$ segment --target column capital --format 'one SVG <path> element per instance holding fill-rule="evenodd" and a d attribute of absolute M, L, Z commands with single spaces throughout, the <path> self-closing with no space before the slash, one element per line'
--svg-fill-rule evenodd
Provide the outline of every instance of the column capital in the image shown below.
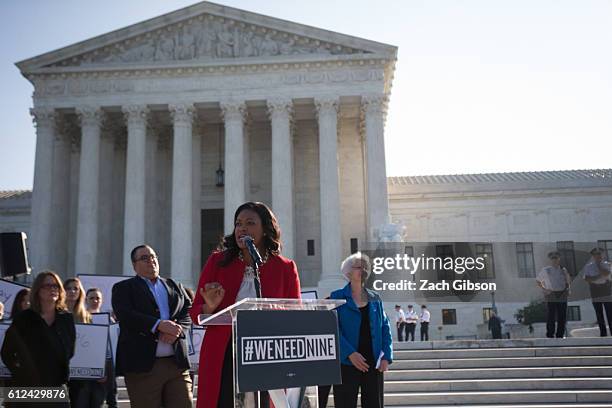
<path fill-rule="evenodd" d="M 125 119 L 128 126 L 133 125 L 140 125 L 145 126 L 147 123 L 148 115 L 150 111 L 147 105 L 129 105 L 125 106 L 122 106 L 122 110 Z"/>
<path fill-rule="evenodd" d="M 315 103 L 316 113 L 318 117 L 325 115 L 337 115 L 339 106 L 339 98 L 335 97 L 315 97 Z"/>
<path fill-rule="evenodd" d="M 361 102 L 361 109 L 364 114 L 385 114 L 387 107 L 389 98 L 387 94 L 371 94 L 369 95 L 363 95 Z"/>
<path fill-rule="evenodd" d="M 80 134 L 80 130 L 77 122 L 77 118 L 73 116 L 61 115 L 60 119 L 56 122 L 57 126 L 56 140 L 60 142 L 68 143 L 72 143 L 72 141 L 76 135 Z"/>
<path fill-rule="evenodd" d="M 92 106 L 81 106 L 75 108 L 78 117 L 80 122 L 81 126 L 92 126 L 101 127 L 104 118 L 104 114 L 102 110 L 98 107 Z"/>
<path fill-rule="evenodd" d="M 34 125 L 38 128 L 43 127 L 55 127 L 58 115 L 54 108 L 48 107 L 40 107 L 36 108 L 31 108 L 30 111 Z"/>
<path fill-rule="evenodd" d="M 195 109 L 193 104 L 185 103 L 181 103 L 177 104 L 169 104 L 169 110 L 174 123 L 175 124 L 191 124 L 195 113 Z"/>
<path fill-rule="evenodd" d="M 275 117 L 281 118 L 285 118 L 290 119 L 293 113 L 293 104 L 292 99 L 288 98 L 279 98 L 281 97 L 267 100 L 267 111 L 270 118 L 271 119 Z"/>
<path fill-rule="evenodd" d="M 223 119 L 226 121 L 236 120 L 237 121 L 239 120 L 243 122 L 246 120 L 246 115 L 247 111 L 246 109 L 246 105 L 244 101 L 229 100 L 220 102 L 220 105 Z"/>

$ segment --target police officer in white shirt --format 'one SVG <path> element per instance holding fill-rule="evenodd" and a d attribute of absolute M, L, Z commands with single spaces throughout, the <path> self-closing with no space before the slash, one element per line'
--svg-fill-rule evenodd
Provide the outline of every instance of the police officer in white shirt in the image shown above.
<path fill-rule="evenodd" d="M 590 251 L 592 257 L 590 262 L 586 264 L 583 270 L 583 277 L 589 284 L 592 301 L 596 314 L 601 337 L 607 336 L 606 322 L 604 315 L 604 308 L 612 336 L 612 285 L 611 268 L 610 263 L 603 259 L 603 249 L 599 248 L 595 248 Z"/>
<path fill-rule="evenodd" d="M 406 313 L 406 341 L 409 341 L 410 336 L 410 341 L 415 341 L 415 335 L 416 325 L 418 321 L 418 317 L 417 313 L 413 310 L 413 306 L 408 304 L 408 309 Z"/>
<path fill-rule="evenodd" d="M 421 305 L 422 311 L 419 318 L 419 319 L 421 323 L 420 330 L 421 341 L 427 341 L 429 340 L 428 333 L 428 328 L 430 321 L 430 313 L 427 309 L 426 305 Z"/>
<path fill-rule="evenodd" d="M 395 305 L 395 319 L 397 330 L 398 341 L 404 341 L 404 334 L 406 323 L 404 311 L 402 310 L 400 305 Z"/>
<path fill-rule="evenodd" d="M 543 291 L 547 305 L 547 326 L 546 334 L 548 338 L 563 338 L 565 333 L 565 329 L 567 318 L 567 301 L 571 279 L 566 269 L 560 265 L 560 252 L 554 251 L 548 254 L 551 265 L 543 268 L 536 277 L 536 282 Z M 555 328 L 555 322 L 557 327 Z"/>

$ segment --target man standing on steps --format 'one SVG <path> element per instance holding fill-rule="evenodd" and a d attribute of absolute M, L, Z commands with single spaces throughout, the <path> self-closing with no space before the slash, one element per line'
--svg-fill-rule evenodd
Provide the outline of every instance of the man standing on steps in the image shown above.
<path fill-rule="evenodd" d="M 428 330 L 428 328 L 430 320 L 430 313 L 427 309 L 426 305 L 421 305 L 422 311 L 419 318 L 419 319 L 421 323 L 420 330 L 421 341 L 429 341 Z"/>
<path fill-rule="evenodd" d="M 415 336 L 416 326 L 419 319 L 417 314 L 414 310 L 412 305 L 408 305 L 408 309 L 406 313 L 406 341 L 409 341 L 409 336 L 411 341 L 415 342 Z"/>
<path fill-rule="evenodd" d="M 550 261 L 550 266 L 545 267 L 541 270 L 536 278 L 536 283 L 543 291 L 547 305 L 547 322 L 546 337 L 551 338 L 555 337 L 560 338 L 564 338 L 567 316 L 567 301 L 571 279 L 567 270 L 560 263 L 560 252 L 554 251 L 547 254 Z"/>
<path fill-rule="evenodd" d="M 404 340 L 404 332 L 406 324 L 405 315 L 403 310 L 402 310 L 400 305 L 395 305 L 395 320 L 396 324 L 398 341 L 400 342 Z M 406 341 L 407 339 L 407 333 L 406 335 Z"/>
<path fill-rule="evenodd" d="M 589 284 L 593 306 L 595 310 L 601 338 L 607 336 L 606 319 L 612 336 L 612 280 L 610 263 L 603 259 L 602 255 L 603 251 L 601 248 L 595 248 L 590 251 L 592 258 L 590 262 L 586 264 L 583 270 L 583 277 Z"/>
<path fill-rule="evenodd" d="M 133 249 L 130 255 L 136 276 L 117 283 L 112 287 L 112 306 L 119 320 L 120 330 L 116 355 L 116 373 L 124 377 L 132 408 L 192 408 L 192 383 L 189 374 L 189 366 L 186 335 L 191 325 L 191 320 L 188 313 L 191 302 L 182 285 L 169 278 L 162 278 L 159 274 L 158 256 L 149 245 L 139 245 Z"/>

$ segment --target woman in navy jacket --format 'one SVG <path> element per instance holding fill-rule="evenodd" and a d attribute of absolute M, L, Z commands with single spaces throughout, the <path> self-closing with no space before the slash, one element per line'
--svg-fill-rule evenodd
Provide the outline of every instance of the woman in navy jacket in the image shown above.
<path fill-rule="evenodd" d="M 343 261 L 341 269 L 343 276 L 350 282 L 343 288 L 332 292 L 331 299 L 345 299 L 346 303 L 337 309 L 340 335 L 340 348 L 342 384 L 334 386 L 334 406 L 340 408 L 353 408 L 357 406 L 357 396 L 361 387 L 361 406 L 365 408 L 383 408 L 383 374 L 392 362 L 392 338 L 389 321 L 384 311 L 380 296 L 375 292 L 364 287 L 370 272 L 370 260 L 366 255 L 357 252 Z"/>

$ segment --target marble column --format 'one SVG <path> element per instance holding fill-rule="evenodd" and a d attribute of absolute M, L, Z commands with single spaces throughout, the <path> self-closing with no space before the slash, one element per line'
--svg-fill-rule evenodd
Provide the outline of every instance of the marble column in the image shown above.
<path fill-rule="evenodd" d="M 169 107 L 173 122 L 172 188 L 171 229 L 171 276 L 178 281 L 193 288 L 192 275 L 192 206 L 193 202 L 192 191 L 192 151 L 193 147 L 192 124 L 194 109 L 192 104 L 176 104 Z"/>
<path fill-rule="evenodd" d="M 339 185 L 338 140 L 338 99 L 332 98 L 314 99 L 317 111 L 319 131 L 319 160 L 321 232 L 321 281 L 320 286 L 330 286 L 326 284 L 337 283 L 339 275 L 338 271 L 342 258 L 341 223 Z"/>
<path fill-rule="evenodd" d="M 272 169 L 272 208 L 280 225 L 283 245 L 282 254 L 289 258 L 294 258 L 294 235 L 293 192 L 293 144 L 291 133 L 292 101 L 288 99 L 274 99 L 267 102 L 269 116 L 271 121 L 272 147 L 271 163 Z"/>
<path fill-rule="evenodd" d="M 119 266 L 115 268 L 112 253 L 112 249 L 114 242 L 121 240 L 113 234 L 113 218 L 122 218 L 123 209 L 117 214 L 113 213 L 113 196 L 117 181 L 114 176 L 114 172 L 113 168 L 115 164 L 114 156 L 115 150 L 115 139 L 116 133 L 122 129 L 122 120 L 118 119 L 113 120 L 107 117 L 101 131 L 100 150 L 100 177 L 98 211 L 98 248 L 97 271 L 101 274 L 121 274 L 121 259 L 119 259 Z"/>
<path fill-rule="evenodd" d="M 51 241 L 52 211 L 51 204 L 52 200 L 53 170 L 54 142 L 56 130 L 56 111 L 52 108 L 35 108 L 30 110 L 36 129 L 36 146 L 32 201 L 29 244 L 31 257 L 30 262 L 34 272 L 50 267 L 51 256 L 50 245 Z"/>
<path fill-rule="evenodd" d="M 122 274 L 127 275 L 133 275 L 133 268 L 130 256 L 131 250 L 136 246 L 145 243 L 145 228 L 146 224 L 145 211 L 146 169 L 146 135 L 148 108 L 144 105 L 129 105 L 122 108 L 127 124 L 127 147 L 124 222 L 123 259 Z"/>
<path fill-rule="evenodd" d="M 246 160 L 244 125 L 246 114 L 246 105 L 242 102 L 233 101 L 229 102 L 221 102 L 221 108 L 223 117 L 225 124 L 225 161 L 224 214 L 224 234 L 232 233 L 234 226 L 234 213 L 238 206 L 245 202 L 246 198 L 245 166 Z"/>
<path fill-rule="evenodd" d="M 204 124 L 202 121 L 198 121 L 193 130 L 193 138 L 192 161 L 193 168 L 192 173 L 192 195 L 193 199 L 192 210 L 193 213 L 192 218 L 193 222 L 192 235 L 192 249 L 193 253 L 192 260 L 192 270 L 195 282 L 199 279 L 199 273 L 203 265 L 201 240 L 202 231 L 201 226 L 201 215 L 202 205 L 201 201 L 202 189 L 202 143 Z"/>
<path fill-rule="evenodd" d="M 68 268 L 68 256 L 70 217 L 71 208 L 70 204 L 71 142 L 71 134 L 77 130 L 72 122 L 68 120 L 64 114 L 56 136 L 54 153 L 53 174 L 52 229 L 54 238 L 51 242 L 53 243 L 52 269 L 62 276 L 67 276 Z"/>
<path fill-rule="evenodd" d="M 368 235 L 368 240 L 372 241 L 376 240 L 381 228 L 389 222 L 388 199 L 385 163 L 384 138 L 384 112 L 386 108 L 387 100 L 386 95 L 375 95 L 362 97 L 362 107 L 365 123 L 366 179 L 366 201 L 367 205 L 366 212 Z"/>
<path fill-rule="evenodd" d="M 100 162 L 99 158 L 100 148 L 101 125 L 103 114 L 99 108 L 87 106 L 76 109 L 81 123 L 81 147 L 77 215 L 77 226 L 75 270 L 75 274 L 95 274 L 96 270 L 98 225 L 99 171 Z"/>

